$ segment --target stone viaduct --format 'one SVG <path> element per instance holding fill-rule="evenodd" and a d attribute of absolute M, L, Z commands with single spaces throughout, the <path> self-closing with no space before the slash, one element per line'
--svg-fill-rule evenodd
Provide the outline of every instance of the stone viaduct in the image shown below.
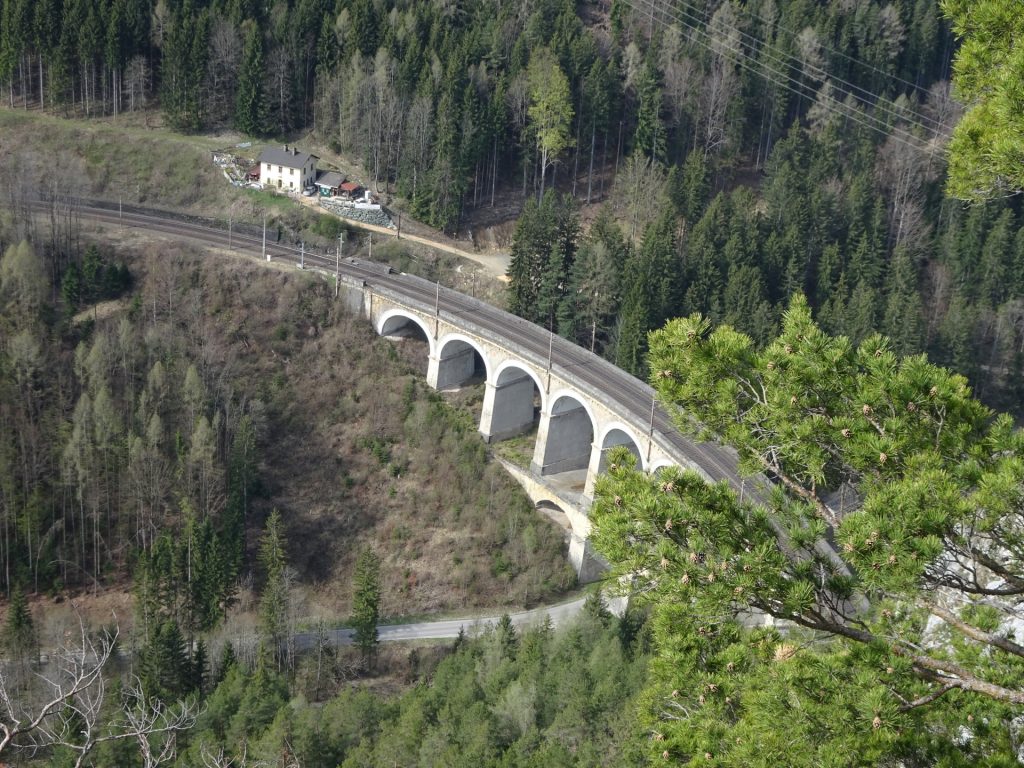
<path fill-rule="evenodd" d="M 589 513 L 596 477 L 605 469 L 607 451 L 621 445 L 633 454 L 644 471 L 653 472 L 670 465 L 694 468 L 710 479 L 735 479 L 735 459 L 721 447 L 689 442 L 672 428 L 659 406 L 656 412 L 652 388 L 589 352 L 496 308 L 415 277 L 387 272 L 380 281 L 341 276 L 347 305 L 371 321 L 379 335 L 393 338 L 412 337 L 424 340 L 428 348 L 427 382 L 440 391 L 483 380 L 485 387 L 479 430 L 485 440 L 492 443 L 537 430 L 528 471 L 504 463 L 540 508 L 555 508 L 566 515 L 569 531 L 569 557 L 582 582 L 595 579 L 604 566 L 589 549 Z"/>

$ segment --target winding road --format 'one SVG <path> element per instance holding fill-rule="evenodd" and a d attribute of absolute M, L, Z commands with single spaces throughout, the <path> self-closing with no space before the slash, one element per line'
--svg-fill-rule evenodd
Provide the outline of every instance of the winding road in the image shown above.
<path fill-rule="evenodd" d="M 496 625 L 501 616 L 486 616 L 378 626 L 378 638 L 380 642 L 392 642 L 440 639 L 454 639 L 463 631 L 470 636 L 489 625 Z M 576 616 L 582 608 L 586 598 L 579 599 L 525 611 L 508 614 L 513 624 L 519 629 L 540 624 L 548 617 L 556 628 Z M 354 629 L 329 629 L 323 635 L 327 645 L 347 645 L 352 643 Z M 318 640 L 318 632 L 301 632 L 292 636 L 293 647 L 297 650 L 308 650 L 316 647 Z"/>

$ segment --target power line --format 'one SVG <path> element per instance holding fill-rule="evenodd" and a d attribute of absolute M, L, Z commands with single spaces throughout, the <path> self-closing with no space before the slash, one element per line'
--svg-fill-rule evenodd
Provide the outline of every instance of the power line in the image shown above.
<path fill-rule="evenodd" d="M 744 60 L 751 58 L 740 48 L 734 48 L 721 41 L 716 41 L 716 47 L 694 37 L 694 41 L 713 53 L 719 52 L 731 62 L 781 87 L 800 98 L 816 99 L 817 93 L 811 85 L 798 80 L 787 73 L 776 70 L 762 62 L 755 66 Z M 891 125 L 870 113 L 861 113 L 845 107 L 841 102 L 835 100 L 825 108 L 885 137 L 890 137 L 912 148 L 937 155 L 941 153 L 926 143 L 923 139 L 896 125 Z M 668 13 L 671 18 L 689 30 L 709 40 L 714 40 L 706 31 L 689 23 L 680 16 Z M 658 9 L 650 0 L 639 0 L 652 9 Z M 636 10 L 640 11 L 632 0 L 626 0 Z M 900 115 L 893 113 L 895 119 L 904 119 Z M 659 18 L 658 22 L 667 27 L 665 21 Z M 726 52 L 735 56 L 725 56 Z M 776 77 L 770 77 L 768 73 Z"/>
<path fill-rule="evenodd" d="M 845 95 L 852 95 L 864 103 L 881 110 L 898 119 L 906 119 L 904 115 L 888 105 L 885 99 L 880 95 L 828 72 L 824 68 L 816 66 L 807 66 L 799 57 L 783 52 L 778 53 L 785 58 L 774 55 L 764 42 L 753 35 L 737 28 L 736 32 L 743 38 L 750 49 L 757 49 L 759 53 L 780 67 L 787 68 L 792 66 L 804 71 L 810 71 L 821 80 L 825 80 L 845 86 L 850 90 L 837 89 Z M 706 25 L 702 14 L 688 0 L 675 0 L 683 8 L 679 10 L 694 23 L 687 27 L 694 30 L 694 26 Z M 907 109 L 917 120 L 910 121 L 927 130 L 926 126 L 920 124 L 920 120 L 931 123 L 931 130 L 938 132 L 945 128 L 943 124 L 909 107 Z M 654 0 L 648 0 L 648 4 L 657 9 Z M 672 17 L 685 24 L 680 16 Z M 861 96 L 851 93 L 856 90 Z"/>
<path fill-rule="evenodd" d="M 879 73 L 891 80 L 902 83 L 926 95 L 929 94 L 928 90 L 917 84 L 890 73 L 861 59 L 851 56 L 840 50 L 828 45 L 822 45 L 823 49 L 829 51 L 850 62 Z M 795 40 L 800 35 L 792 30 L 777 23 L 773 23 L 751 10 L 747 6 L 743 6 L 738 9 L 766 25 L 772 26 L 788 34 Z"/>

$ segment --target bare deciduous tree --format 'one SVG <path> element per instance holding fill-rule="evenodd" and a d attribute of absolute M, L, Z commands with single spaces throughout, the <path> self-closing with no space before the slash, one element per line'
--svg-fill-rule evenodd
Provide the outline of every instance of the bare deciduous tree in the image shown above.
<path fill-rule="evenodd" d="M 935 178 L 938 169 L 934 167 L 929 153 L 893 134 L 889 136 L 879 152 L 875 170 L 877 182 L 889 193 L 891 203 L 889 214 L 890 237 L 893 249 L 905 243 L 913 252 L 918 251 L 925 241 L 925 236 L 930 228 L 923 214 L 926 184 Z"/>
<path fill-rule="evenodd" d="M 725 3 L 716 12 L 711 21 L 711 47 L 713 55 L 710 70 L 705 78 L 701 98 L 701 117 L 699 127 L 705 160 L 721 152 L 728 144 L 727 116 L 730 105 L 739 88 L 739 79 L 736 73 L 736 58 L 740 53 L 739 29 L 735 11 L 729 3 Z"/>
<path fill-rule="evenodd" d="M 656 219 L 662 209 L 658 202 L 664 197 L 666 186 L 666 178 L 661 166 L 652 162 L 650 158 L 633 154 L 628 158 L 616 180 L 613 196 L 620 211 L 628 215 L 630 226 L 629 237 L 634 242 L 643 234 L 649 224 Z"/>
<path fill-rule="evenodd" d="M 49 656 L 42 672 L 35 673 L 33 690 L 13 689 L 9 665 L 0 666 L 0 755 L 17 751 L 32 754 L 59 746 L 75 755 L 75 768 L 83 765 L 91 751 L 100 743 L 131 739 L 138 743 L 143 765 L 149 768 L 168 762 L 175 757 L 177 734 L 195 725 L 199 710 L 198 704 L 190 700 L 169 705 L 145 695 L 139 679 L 133 675 L 122 692 L 119 715 L 105 724 L 101 719 L 108 688 L 104 672 L 115 650 L 118 634 L 117 629 L 104 631 L 94 638 L 79 615 L 75 636 Z"/>
<path fill-rule="evenodd" d="M 672 25 L 666 29 L 665 36 L 659 56 L 659 66 L 664 84 L 663 93 L 673 126 L 677 128 L 681 125 L 686 112 L 692 109 L 692 96 L 698 72 L 695 62 L 690 58 L 682 55 L 683 37 L 678 25 Z"/>
<path fill-rule="evenodd" d="M 242 49 L 242 39 L 238 27 L 227 20 L 218 17 L 214 23 L 210 34 L 209 55 L 207 75 L 210 98 L 210 111 L 214 118 L 223 120 L 230 118 L 234 105 L 234 98 Z"/>

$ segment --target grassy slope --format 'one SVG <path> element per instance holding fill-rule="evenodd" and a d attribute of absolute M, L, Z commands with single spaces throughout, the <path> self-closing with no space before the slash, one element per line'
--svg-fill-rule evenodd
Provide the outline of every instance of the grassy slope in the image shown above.
<path fill-rule="evenodd" d="M 31 197 L 46 191 L 112 200 L 217 217 L 257 223 L 267 214 L 273 228 L 279 222 L 294 240 L 303 239 L 309 244 L 333 248 L 336 235 L 329 235 L 337 219 L 321 216 L 283 196 L 268 192 L 232 187 L 212 162 L 211 151 L 233 147 L 246 138 L 234 133 L 215 135 L 182 135 L 161 127 L 158 113 L 135 113 L 112 119 L 70 120 L 42 113 L 0 107 L 0 190 L 26 187 Z M 378 239 L 374 252 L 375 259 L 388 261 L 398 268 L 486 298 L 502 306 L 505 286 L 478 266 L 453 256 L 405 241 L 384 244 Z M 348 238 L 347 255 L 367 256 L 368 238 L 358 233 Z M 432 231 L 405 218 L 402 230 L 429 236 Z M 232 150 L 255 156 L 271 142 L 255 142 L 251 148 Z M 328 218 L 330 226 L 314 227 L 319 218 Z"/>

